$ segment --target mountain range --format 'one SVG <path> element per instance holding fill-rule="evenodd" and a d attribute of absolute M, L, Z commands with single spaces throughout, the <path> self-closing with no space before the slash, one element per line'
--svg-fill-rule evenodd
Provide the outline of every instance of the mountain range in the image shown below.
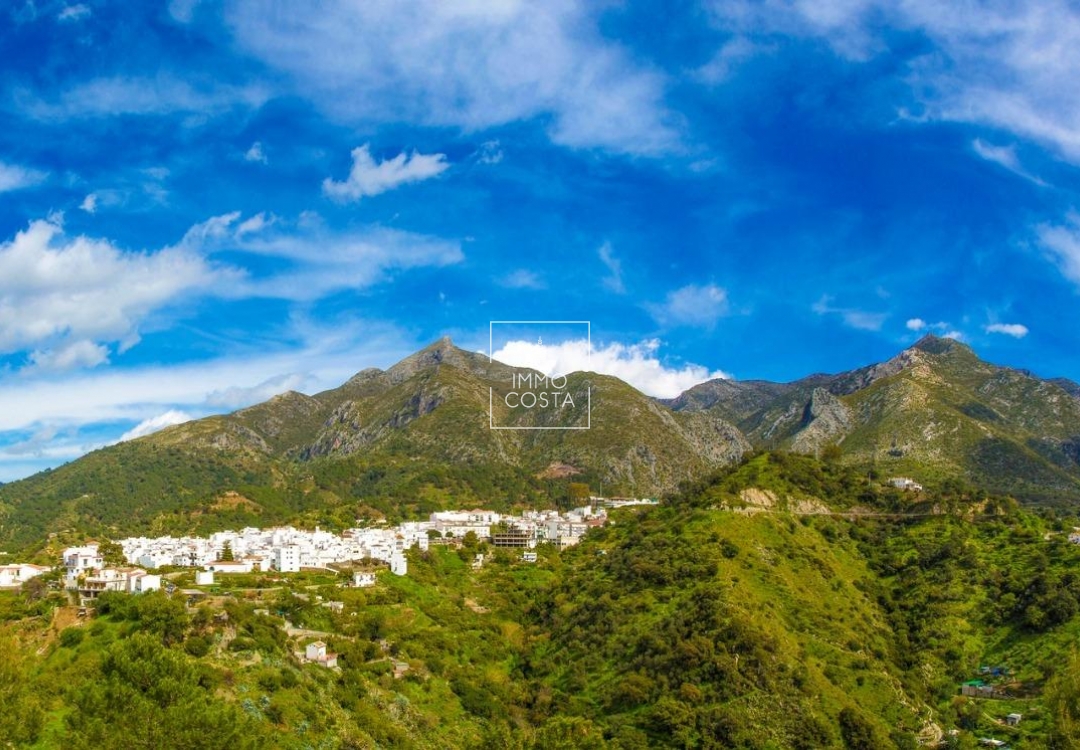
<path fill-rule="evenodd" d="M 841 460 L 890 476 L 911 476 L 923 484 L 956 480 L 1036 503 L 1080 498 L 1080 384 L 986 363 L 962 342 L 929 335 L 885 362 L 833 375 L 817 374 L 789 383 L 719 379 L 705 382 L 670 400 L 652 399 L 614 376 L 581 372 L 569 374 L 559 392 L 572 398 L 573 408 L 510 408 L 506 400 L 518 376 L 543 377 L 458 348 L 446 337 L 385 370 L 365 369 L 337 388 L 310 396 L 291 391 L 235 413 L 187 422 L 139 439 L 100 449 L 64 466 L 0 487 L 0 541 L 29 543 L 47 533 L 78 527 L 108 534 L 218 528 L 227 525 L 295 520 L 345 524 L 362 515 L 402 517 L 452 505 L 481 503 L 497 507 L 549 502 L 573 480 L 607 495 L 658 495 L 734 461 L 757 448 L 806 453 L 840 452 Z"/>

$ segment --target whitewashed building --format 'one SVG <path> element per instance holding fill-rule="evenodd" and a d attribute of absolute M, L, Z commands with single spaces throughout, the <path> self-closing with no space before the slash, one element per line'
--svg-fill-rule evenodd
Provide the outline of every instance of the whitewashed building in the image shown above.
<path fill-rule="evenodd" d="M 80 598 L 84 600 L 94 599 L 102 593 L 108 591 L 132 594 L 139 594 L 159 589 L 161 585 L 161 576 L 149 574 L 144 570 L 136 568 L 103 568 L 83 577 L 76 585 Z"/>
<path fill-rule="evenodd" d="M 208 563 L 204 566 L 205 570 L 215 573 L 222 574 L 243 574 L 252 572 L 253 568 L 252 562 L 248 560 L 236 560 L 228 561 L 216 560 Z"/>
<path fill-rule="evenodd" d="M 306 646 L 305 656 L 307 661 L 319 664 L 329 668 L 337 667 L 337 654 L 327 652 L 327 647 L 325 643 L 321 641 L 316 641 Z"/>
<path fill-rule="evenodd" d="M 391 573 L 401 576 L 407 575 L 408 566 L 406 557 L 403 553 L 399 552 L 389 558 Z"/>
<path fill-rule="evenodd" d="M 63 551 L 63 556 L 68 586 L 73 587 L 72 585 L 79 576 L 104 567 L 104 563 L 97 544 L 89 544 L 84 546 L 67 548 Z"/>
<path fill-rule="evenodd" d="M 50 568 L 27 563 L 15 563 L 0 566 L 0 588 L 20 586 L 27 581 L 43 574 L 49 572 Z"/>
<path fill-rule="evenodd" d="M 134 594 L 145 593 L 151 591 L 161 589 L 161 576 L 156 574 L 151 574 L 141 570 L 137 570 L 128 575 L 128 592 Z"/>
<path fill-rule="evenodd" d="M 286 546 L 275 547 L 273 553 L 273 566 L 277 571 L 285 573 L 295 572 L 299 572 L 301 567 L 301 551 L 299 546 L 295 545 L 284 545 Z"/>

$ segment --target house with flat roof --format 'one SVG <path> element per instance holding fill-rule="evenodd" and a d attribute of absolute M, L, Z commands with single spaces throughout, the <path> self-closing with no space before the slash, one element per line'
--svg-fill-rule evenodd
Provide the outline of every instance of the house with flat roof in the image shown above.
<path fill-rule="evenodd" d="M 50 568 L 27 563 L 11 563 L 13 564 L 0 565 L 0 588 L 17 587 L 29 580 L 50 571 Z"/>
<path fill-rule="evenodd" d="M 332 668 L 337 666 L 337 654 L 328 652 L 326 644 L 322 641 L 316 641 L 307 645 L 305 652 L 305 657 L 308 662 L 319 664 L 328 668 Z"/>

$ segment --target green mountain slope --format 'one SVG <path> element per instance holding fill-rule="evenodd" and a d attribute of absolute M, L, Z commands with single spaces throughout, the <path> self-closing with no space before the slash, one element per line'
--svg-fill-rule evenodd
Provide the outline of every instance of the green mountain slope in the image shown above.
<path fill-rule="evenodd" d="M 737 458 L 750 447 L 734 427 L 712 414 L 675 414 L 616 378 L 590 373 L 572 373 L 562 393 L 572 395 L 574 408 L 510 408 L 505 404 L 514 373 L 527 373 L 460 349 L 445 338 L 384 371 L 366 369 L 338 388 L 311 396 L 291 392 L 234 413 L 181 424 L 134 441 L 99 450 L 73 463 L 0 488 L 0 539 L 26 543 L 51 532 L 74 527 L 108 535 L 209 529 L 246 524 L 270 524 L 302 519 L 327 525 L 351 525 L 361 515 L 425 513 L 446 506 L 485 504 L 503 508 L 566 496 L 566 483 L 541 478 L 550 465 L 566 466 L 575 478 L 614 494 L 655 495 Z"/>
<path fill-rule="evenodd" d="M 529 663 L 530 676 L 548 689 L 557 713 L 581 717 L 617 747 L 908 748 L 941 741 L 949 728 L 958 730 L 954 747 L 973 747 L 977 737 L 998 737 L 1018 747 L 1046 747 L 1074 729 L 1075 705 L 1058 716 L 1047 709 L 1080 674 L 1063 658 L 1080 629 L 1080 549 L 1035 516 L 1006 501 L 975 494 L 931 494 L 924 504 L 896 503 L 900 494 L 848 467 L 793 454 L 760 454 L 695 486 L 656 509 L 606 528 L 565 558 L 566 568 L 530 612 L 540 628 Z M 960 684 L 981 676 L 1000 692 L 996 700 L 962 698 Z M 778 504 L 749 513 L 722 509 L 769 493 Z M 1014 711 L 1026 717 L 1020 727 L 1007 728 L 1003 718 Z M 983 664 L 1005 670 L 999 677 L 980 673 Z"/>
<path fill-rule="evenodd" d="M 733 422 L 757 447 L 782 447 L 813 454 L 832 444 L 838 444 L 851 461 L 892 474 L 910 474 L 929 482 L 955 476 L 992 490 L 1034 500 L 1066 500 L 1080 497 L 1080 401 L 1068 389 L 1068 381 L 1046 381 L 1020 370 L 997 366 L 980 360 L 968 346 L 952 340 L 928 336 L 887 362 L 839 375 L 818 375 L 788 384 L 711 382 L 697 386 L 670 403 L 673 410 L 714 413 Z"/>
<path fill-rule="evenodd" d="M 983 362 L 963 343 L 929 336 L 888 361 L 837 375 L 816 375 L 788 384 L 718 380 L 696 386 L 670 402 L 649 398 L 618 379 L 594 373 L 573 373 L 560 393 L 574 402 L 563 408 L 522 408 L 507 397 L 523 389 L 513 375 L 540 376 L 459 349 L 445 338 L 385 370 L 364 370 L 338 388 L 311 396 L 291 392 L 237 412 L 177 425 L 139 440 L 106 448 L 53 471 L 0 487 L 0 540 L 27 543 L 47 533 L 75 527 L 109 535 L 300 521 L 340 527 L 363 515 L 401 517 L 447 506 L 482 504 L 502 508 L 565 498 L 571 479 L 608 494 L 657 495 L 737 459 L 751 448 L 780 448 L 814 455 L 838 445 L 846 462 L 887 475 L 908 475 L 927 485 L 959 480 L 1026 500 L 1066 502 L 1080 498 L 1080 403 L 1068 381 L 1045 381 L 1025 372 Z"/>
<path fill-rule="evenodd" d="M 537 563 L 523 563 L 518 550 L 438 547 L 410 551 L 408 577 L 381 572 L 373 589 L 340 588 L 334 574 L 220 576 L 218 587 L 237 596 L 212 596 L 189 608 L 180 596 L 104 594 L 95 617 L 78 619 L 75 606 L 50 618 L 59 593 L 0 592 L 0 689 L 10 710 L 0 717 L 0 735 L 17 746 L 52 747 L 116 746 L 136 741 L 152 747 L 703 748 L 912 750 L 954 736 L 946 747 L 975 747 L 979 738 L 995 737 L 1017 748 L 1072 747 L 1080 738 L 1080 656 L 1080 550 L 1057 525 L 1002 498 L 931 491 L 922 503 L 896 503 L 903 494 L 841 463 L 785 452 L 751 456 L 651 508 L 617 511 L 612 525 L 592 530 L 574 549 L 539 548 Z M 338 654 L 339 671 L 299 662 L 294 654 L 317 636 Z M 997 691 L 992 699 L 962 696 L 960 684 L 979 678 Z M 740 501 L 768 496 L 776 503 L 740 509 Z M 173 579 L 183 589 L 192 587 L 192 572 Z M 1005 715 L 1022 713 L 1020 726 L 1006 726 Z M 476 551 L 487 555 L 480 569 L 471 565 Z"/>

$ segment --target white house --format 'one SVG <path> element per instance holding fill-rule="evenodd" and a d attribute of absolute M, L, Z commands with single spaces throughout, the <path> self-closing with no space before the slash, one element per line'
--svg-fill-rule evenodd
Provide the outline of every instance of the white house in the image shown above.
<path fill-rule="evenodd" d="M 173 564 L 173 554 L 169 552 L 157 551 L 152 551 L 140 555 L 134 562 L 146 568 L 156 568 L 168 565 Z"/>
<path fill-rule="evenodd" d="M 273 549 L 273 566 L 277 571 L 285 573 L 296 572 L 300 572 L 300 564 L 301 550 L 298 545 L 283 545 Z"/>
<path fill-rule="evenodd" d="M 242 574 L 252 572 L 253 567 L 251 561 L 241 560 L 225 561 L 218 560 L 207 563 L 203 568 L 208 571 L 223 574 Z"/>
<path fill-rule="evenodd" d="M 150 574 L 139 569 L 128 574 L 128 592 L 133 594 L 144 593 L 162 588 L 161 587 L 161 576 L 156 574 Z"/>
<path fill-rule="evenodd" d="M 389 562 L 391 571 L 394 575 L 404 576 L 407 575 L 407 560 L 404 554 L 400 552 L 396 552 L 391 555 Z"/>
<path fill-rule="evenodd" d="M 124 592 L 128 591 L 127 573 L 113 568 L 104 568 L 85 577 L 78 587 L 80 595 L 84 598 L 95 598 L 101 593 L 107 591 Z"/>
<path fill-rule="evenodd" d="M 93 570 L 101 570 L 104 566 L 104 561 L 99 552 L 99 546 L 95 543 L 83 546 L 64 549 L 63 556 L 67 579 L 72 581 L 81 575 Z"/>
<path fill-rule="evenodd" d="M 894 487 L 907 491 L 920 492 L 924 489 L 922 485 L 907 477 L 893 477 L 888 480 L 888 483 Z"/>
<path fill-rule="evenodd" d="M 250 562 L 254 571 L 261 572 L 266 572 L 272 570 L 272 557 L 268 554 L 263 555 L 246 555 L 244 560 Z"/>
<path fill-rule="evenodd" d="M 195 578 L 195 584 L 200 586 L 207 585 L 214 585 L 214 570 L 205 570 L 203 571 L 196 571 Z"/>
<path fill-rule="evenodd" d="M 149 574 L 144 570 L 136 568 L 103 568 L 86 577 L 77 586 L 80 596 L 84 599 L 93 599 L 103 592 L 112 591 L 133 594 L 143 593 L 161 588 L 161 576 Z"/>
<path fill-rule="evenodd" d="M 374 573 L 368 572 L 354 572 L 353 577 L 353 587 L 370 587 L 375 585 L 376 581 L 376 577 Z"/>
<path fill-rule="evenodd" d="M 317 663 L 329 668 L 337 667 L 337 654 L 327 652 L 325 643 L 321 641 L 315 641 L 307 646 L 305 654 L 307 661 Z"/>
<path fill-rule="evenodd" d="M 49 571 L 51 568 L 25 563 L 15 563 L 1 566 L 0 567 L 0 588 L 7 587 L 21 586 L 24 582 Z"/>

